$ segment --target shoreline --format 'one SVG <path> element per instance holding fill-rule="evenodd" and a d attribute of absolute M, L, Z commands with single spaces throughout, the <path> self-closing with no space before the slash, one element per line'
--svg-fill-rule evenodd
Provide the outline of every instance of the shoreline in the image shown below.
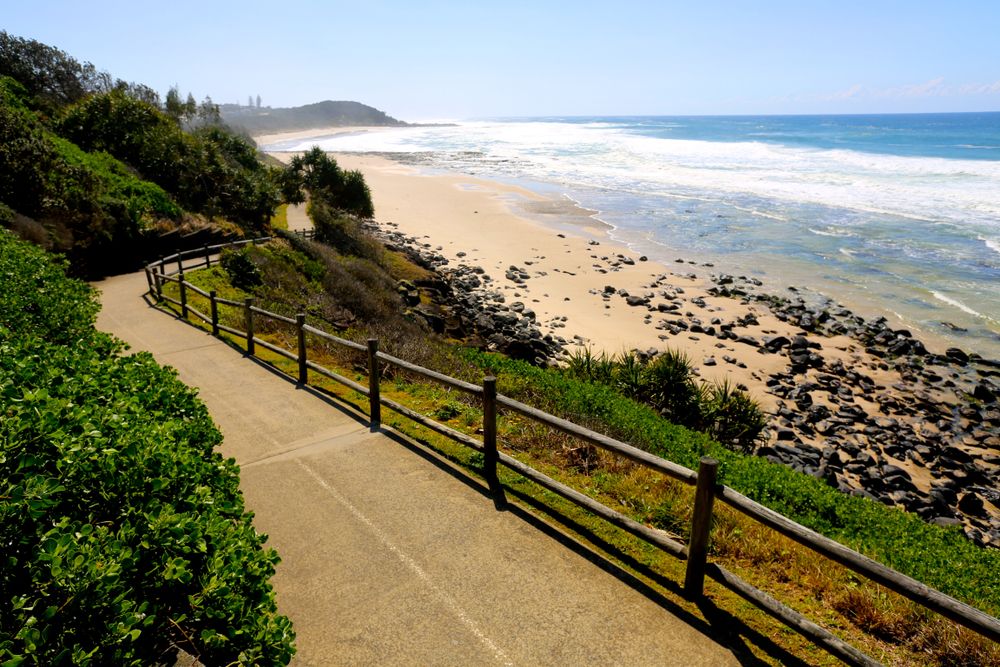
<path fill-rule="evenodd" d="M 351 135 L 399 129 L 395 126 L 342 126 L 338 125 L 319 128 L 256 135 L 252 137 L 259 150 L 263 150 L 264 145 L 287 143 L 294 141 L 304 141 L 308 139 L 320 140 L 341 135 Z M 280 153 L 285 151 L 272 151 L 269 148 L 268 153 Z"/>
<path fill-rule="evenodd" d="M 747 390 L 769 415 L 770 436 L 762 453 L 812 474 L 826 475 L 832 485 L 914 511 L 937 489 L 955 487 L 946 508 L 929 509 L 925 517 L 965 523 L 978 543 L 1000 545 L 1000 498 L 994 481 L 1000 473 L 999 415 L 986 410 L 985 419 L 952 418 L 966 403 L 959 392 L 974 394 L 983 383 L 982 395 L 995 401 L 996 377 L 939 354 L 927 354 L 910 364 L 911 338 L 875 320 L 830 336 L 817 313 L 792 303 L 775 308 L 760 281 L 722 274 L 713 265 L 678 259 L 672 264 L 650 261 L 611 240 L 608 226 L 594 218 L 595 212 L 514 185 L 458 174 L 432 173 L 379 156 L 334 153 L 342 168 L 362 170 L 372 192 L 380 235 L 430 257 L 444 275 L 461 276 L 464 268 L 480 267 L 485 283 L 481 289 L 499 309 L 531 310 L 535 324 L 567 349 L 607 351 L 679 349 L 689 356 L 703 381 L 728 381 Z M 854 314 L 831 304 L 835 322 L 849 322 Z M 873 328 L 867 343 L 858 339 L 866 327 Z M 839 462 L 829 466 L 832 449 L 840 453 Z M 902 356 L 887 360 L 892 345 Z M 951 513 L 967 495 L 964 511 Z"/>

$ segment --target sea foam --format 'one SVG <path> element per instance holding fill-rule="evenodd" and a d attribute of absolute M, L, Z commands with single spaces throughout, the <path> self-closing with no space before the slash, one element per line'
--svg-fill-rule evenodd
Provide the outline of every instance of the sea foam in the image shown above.
<path fill-rule="evenodd" d="M 877 280 L 880 294 L 907 298 L 920 290 L 914 279 L 917 275 L 938 300 L 956 309 L 956 317 L 983 319 L 981 313 L 1000 312 L 1000 205 L 1000 159 L 984 159 L 983 137 L 995 136 L 995 116 L 963 142 L 970 149 L 932 147 L 921 132 L 908 131 L 914 119 L 886 117 L 853 127 L 854 135 L 837 134 L 848 121 L 748 119 L 551 119 L 466 121 L 450 127 L 405 127 L 301 141 L 292 149 L 303 150 L 318 142 L 326 151 L 420 153 L 420 163 L 482 176 L 546 184 L 543 191 L 564 193 L 582 207 L 593 210 L 623 238 L 656 245 L 667 258 L 685 252 L 770 276 L 822 274 L 834 286 Z M 798 141 L 798 135 L 768 130 L 784 121 L 822 140 Z M 941 316 L 927 306 L 903 313 L 909 320 L 929 322 Z M 878 151 L 861 150 L 859 142 L 875 135 Z M 698 129 L 725 125 L 729 130 L 720 134 Z M 794 272 L 822 263 L 822 271 Z M 958 136 L 967 116 L 955 119 Z"/>

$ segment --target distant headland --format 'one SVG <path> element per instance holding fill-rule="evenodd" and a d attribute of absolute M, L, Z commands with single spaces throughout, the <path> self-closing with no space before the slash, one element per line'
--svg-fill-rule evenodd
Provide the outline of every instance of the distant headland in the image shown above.
<path fill-rule="evenodd" d="M 232 104 L 219 104 L 219 111 L 224 121 L 230 126 L 243 130 L 252 135 L 258 134 L 339 126 L 371 126 L 402 127 L 410 124 L 390 116 L 384 112 L 373 107 L 355 101 L 325 101 L 296 107 L 278 108 Z"/>

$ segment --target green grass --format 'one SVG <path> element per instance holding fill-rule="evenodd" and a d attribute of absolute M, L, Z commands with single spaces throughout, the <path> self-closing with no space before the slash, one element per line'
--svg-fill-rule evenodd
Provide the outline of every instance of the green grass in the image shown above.
<path fill-rule="evenodd" d="M 595 425 L 608 434 L 696 471 L 700 457 L 708 455 L 720 460 L 720 481 L 770 508 L 814 530 L 839 541 L 899 571 L 996 616 L 1000 609 L 1000 551 L 983 549 L 969 542 L 957 528 L 943 528 L 925 523 L 915 515 L 841 493 L 816 479 L 764 459 L 731 451 L 706 437 L 666 422 L 652 410 L 623 397 L 608 387 L 578 381 L 558 371 L 540 369 L 499 356 L 469 351 L 465 356 L 481 370 L 497 375 L 500 391 L 560 416 Z"/>
<path fill-rule="evenodd" d="M 271 230 L 288 230 L 288 204 L 280 204 L 277 208 L 273 216 L 270 221 Z"/>
<path fill-rule="evenodd" d="M 949 594 L 995 615 L 1000 603 L 1000 563 L 997 552 L 978 549 L 955 530 L 926 525 L 916 516 L 840 493 L 813 478 L 761 459 L 732 452 L 705 435 L 670 423 L 651 410 L 607 386 L 582 381 L 562 371 L 541 369 L 495 355 L 450 347 L 427 336 L 411 345 L 422 345 L 425 366 L 473 382 L 496 374 L 501 393 L 617 438 L 693 469 L 704 454 L 721 460 L 721 481 L 779 512 Z M 711 558 L 885 661 L 924 664 L 957 660 L 956 656 L 973 655 L 984 665 L 1000 659 L 995 647 L 889 593 L 718 503 Z M 647 470 L 590 449 L 573 439 L 515 415 L 502 414 L 498 425 L 501 446 L 507 453 L 643 522 L 685 537 L 692 512 L 691 490 Z M 681 564 L 511 472 L 500 476 L 506 487 L 537 512 L 576 527 L 569 530 L 633 572 L 664 588 L 662 577 L 674 582 L 684 579 Z M 482 418 L 475 399 L 399 372 L 387 372 L 382 385 L 385 395 L 470 435 L 476 434 Z M 732 596 L 710 585 L 710 597 L 720 606 L 802 655 L 809 653 L 808 645 Z M 385 422 L 424 442 L 475 474 L 481 466 L 481 456 L 388 412 Z M 363 383 L 363 360 L 311 340 L 310 359 Z M 217 271 L 192 273 L 188 277 L 205 288 L 221 289 L 225 276 Z M 312 381 L 363 409 L 367 401 L 313 375 Z M 878 627 L 919 627 L 908 639 L 885 637 Z M 260 356 L 295 377 L 294 363 L 262 351 Z M 273 332 L 273 341 L 293 350 L 294 338 L 280 327 Z M 870 600 L 871 615 L 854 614 L 855 603 Z M 361 341 L 368 331 L 346 331 L 340 335 Z M 279 301 L 281 295 L 272 289 L 268 298 Z"/>

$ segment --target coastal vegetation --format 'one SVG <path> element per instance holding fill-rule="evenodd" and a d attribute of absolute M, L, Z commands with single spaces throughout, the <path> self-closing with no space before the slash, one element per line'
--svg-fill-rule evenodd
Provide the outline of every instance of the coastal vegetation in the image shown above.
<path fill-rule="evenodd" d="M 76 274 L 94 276 L 135 267 L 160 244 L 174 250 L 183 235 L 204 229 L 223 237 L 264 234 L 281 202 L 302 202 L 306 193 L 332 207 L 362 215 L 372 215 L 371 195 L 359 173 L 341 170 L 320 152 L 296 162 L 288 168 L 263 160 L 252 141 L 223 125 L 217 106 L 207 99 L 198 107 L 190 96 L 182 103 L 178 89 L 171 89 L 162 105 L 158 94 L 145 86 L 123 82 L 55 48 L 0 31 L 0 221 L 45 247 L 67 254 Z"/>
<path fill-rule="evenodd" d="M 757 403 L 745 392 L 728 381 L 710 383 L 697 382 L 692 363 L 681 351 L 669 350 L 652 358 L 634 351 L 624 352 L 618 355 L 595 354 L 588 348 L 569 354 L 566 372 L 575 378 L 616 388 L 619 392 L 632 399 L 650 406 L 671 422 L 705 432 L 718 442 L 748 454 L 753 453 L 767 424 L 767 419 Z"/>
<path fill-rule="evenodd" d="M 520 360 L 486 351 L 487 343 L 449 328 L 442 304 L 450 292 L 437 273 L 365 232 L 364 219 L 373 216 L 371 194 L 360 172 L 344 170 L 317 147 L 281 167 L 263 160 L 251 142 L 223 126 L 210 99 L 199 107 L 173 88 L 164 105 L 148 88 L 115 80 L 51 47 L 0 34 L 0 223 L 43 246 L 66 252 L 76 273 L 90 275 L 139 264 L 150 240 L 171 232 L 208 228 L 234 235 L 258 235 L 281 227 L 283 204 L 308 202 L 317 243 L 286 234 L 267 244 L 223 252 L 220 266 L 187 275 L 196 284 L 231 300 L 252 296 L 260 307 L 289 316 L 306 312 L 310 322 L 358 341 L 374 336 L 388 353 L 471 382 L 493 374 L 502 393 L 692 468 L 707 454 L 721 461 L 721 481 L 794 520 L 994 615 L 1000 612 L 1000 552 L 972 545 L 957 527 L 932 526 L 910 513 L 842 493 L 820 479 L 751 454 L 764 425 L 759 407 L 736 386 L 695 382 L 684 355 L 669 351 L 655 356 L 578 353 L 562 368 L 540 368 L 530 347 Z M 4 661 L 153 662 L 179 647 L 207 662 L 281 664 L 291 657 L 292 628 L 275 610 L 269 580 L 278 558 L 253 530 L 239 494 L 235 465 L 212 451 L 221 437 L 192 393 L 146 355 L 121 356 L 122 345 L 93 330 L 95 296 L 44 256 L 1 231 L 0 390 L 4 452 L 0 512 L 4 543 L 14 545 L 1 581 L 0 656 Z M 815 556 L 760 526 L 722 510 L 714 528 L 713 557 L 789 603 L 804 604 L 826 624 L 889 661 L 1000 663 L 994 646 Z M 649 525 L 685 536 L 693 504 L 686 489 L 545 428 L 503 414 L 499 426 L 501 446 L 532 465 Z M 500 478 L 510 493 L 661 590 L 678 580 L 676 564 L 508 471 Z M 386 377 L 389 395 L 472 436 L 482 422 L 478 405 L 399 371 Z M 480 468 L 479 455 L 453 446 L 421 428 L 396 419 L 391 423 L 472 472 Z M 797 644 L 718 590 L 711 599 L 783 647 Z M 347 376 L 358 375 L 364 359 L 313 340 L 316 358 Z M 294 332 L 280 323 L 268 323 L 256 334 L 292 349 Z M 242 310 L 221 306 L 222 323 L 241 326 Z M 358 394 L 330 388 L 344 399 L 363 404 Z"/>
<path fill-rule="evenodd" d="M 239 490 L 237 466 L 213 450 L 222 438 L 195 393 L 145 353 L 123 356 L 124 345 L 93 328 L 98 305 L 94 289 L 66 275 L 64 265 L 40 249 L 0 229 L 0 412 L 0 532 L 4 563 L 0 571 L 0 664 L 162 664 L 181 648 L 206 664 L 287 664 L 293 651 L 290 621 L 277 613 L 270 581 L 278 558 L 254 529 Z"/>
<path fill-rule="evenodd" d="M 550 369 L 452 344 L 408 320 L 394 288 L 402 280 L 428 281 L 422 269 L 403 258 L 366 260 L 340 248 L 292 237 L 232 253 L 244 259 L 186 276 L 203 289 L 237 301 L 251 295 L 260 307 L 289 316 L 306 311 L 312 324 L 360 342 L 373 335 L 388 352 L 472 383 L 494 374 L 503 394 L 594 429 L 693 469 L 705 454 L 721 461 L 720 481 L 799 522 L 993 615 L 1000 609 L 1000 560 L 996 551 L 978 548 L 957 529 L 928 525 L 917 516 L 843 493 L 814 477 L 724 446 L 710 436 L 679 425 L 638 399 L 633 385 L 608 380 L 596 381 L 573 369 Z M 989 664 L 999 659 L 994 646 L 834 564 L 819 564 L 812 553 L 732 512 L 722 510 L 715 526 L 712 558 L 800 609 L 804 603 L 808 611 L 874 654 L 899 660 L 943 664 Z M 499 445 L 509 453 L 649 525 L 686 537 L 693 504 L 685 488 L 515 415 L 500 416 Z M 510 472 L 500 475 L 509 493 L 576 532 L 648 576 L 680 579 L 671 560 L 612 530 L 588 513 L 569 506 Z M 397 371 L 387 372 L 382 383 L 391 398 L 473 436 L 483 420 L 478 402 Z M 313 339 L 308 358 L 362 382 L 364 358 Z M 481 466 L 480 454 L 459 448 L 423 428 L 389 417 L 393 426 L 413 435 L 475 473 Z M 296 346 L 294 328 L 275 322 L 261 322 L 258 334 L 290 350 Z M 241 309 L 222 307 L 220 321 L 236 328 L 243 326 Z M 333 392 L 364 407 L 364 397 L 327 385 Z M 295 363 L 264 356 L 294 376 Z M 725 609 L 733 609 L 733 602 L 717 591 L 712 598 Z"/>

